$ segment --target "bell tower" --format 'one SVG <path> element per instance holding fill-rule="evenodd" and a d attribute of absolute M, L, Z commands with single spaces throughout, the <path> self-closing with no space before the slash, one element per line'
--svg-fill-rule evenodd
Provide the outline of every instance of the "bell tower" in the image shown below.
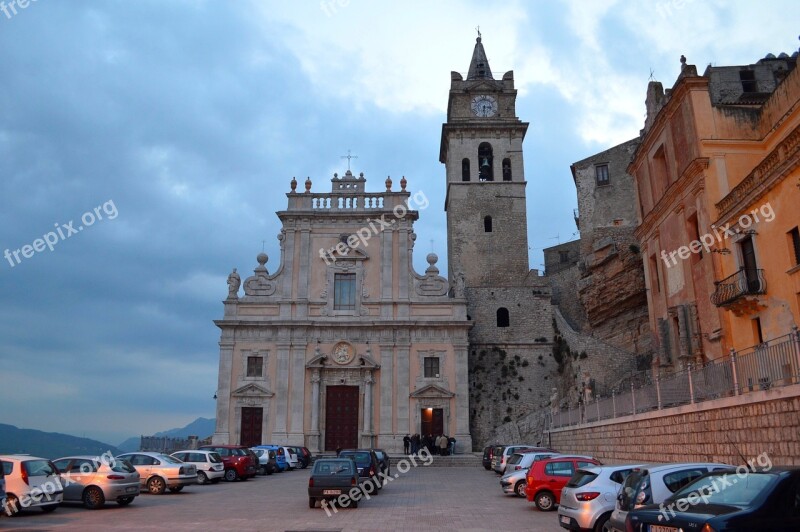
<path fill-rule="evenodd" d="M 494 79 L 480 36 L 478 36 L 466 79 L 459 72 L 451 72 L 447 119 L 442 127 L 440 160 L 446 167 L 447 192 L 445 202 L 447 217 L 449 278 L 453 280 L 456 272 L 463 273 L 466 288 L 521 285 L 529 271 L 525 187 L 522 144 L 529 124 L 520 120 L 515 113 L 516 91 L 514 87 L 513 71 L 507 71 L 500 80 Z"/>

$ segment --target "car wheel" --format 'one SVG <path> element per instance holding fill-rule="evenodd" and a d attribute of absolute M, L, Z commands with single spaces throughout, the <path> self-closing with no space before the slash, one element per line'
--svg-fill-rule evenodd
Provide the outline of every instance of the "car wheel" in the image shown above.
<path fill-rule="evenodd" d="M 610 519 L 611 513 L 606 513 L 608 514 L 601 515 L 598 519 L 595 525 L 594 530 L 596 532 L 613 532 L 613 529 L 610 523 Z"/>
<path fill-rule="evenodd" d="M 309 499 L 309 508 L 314 509 L 316 506 L 316 502 L 315 498 L 311 497 Z"/>
<path fill-rule="evenodd" d="M 83 502 L 85 507 L 89 509 L 97 509 L 102 507 L 105 502 L 105 498 L 102 490 L 96 487 L 92 486 L 84 490 L 83 497 Z"/>
<path fill-rule="evenodd" d="M 20 506 L 19 505 L 19 501 L 17 497 L 8 493 L 6 499 L 3 509 L 3 514 L 9 517 L 14 517 L 19 515 Z"/>
<path fill-rule="evenodd" d="M 182 491 L 184 487 L 185 486 L 177 486 L 169 488 L 169 491 L 173 493 L 178 493 Z"/>
<path fill-rule="evenodd" d="M 160 477 L 155 476 L 148 480 L 147 484 L 147 488 L 150 493 L 156 495 L 160 495 L 164 493 L 166 489 L 166 484 L 164 480 Z"/>
<path fill-rule="evenodd" d="M 224 477 L 226 481 L 234 481 L 238 479 L 239 477 L 238 473 L 233 469 L 229 469 L 225 471 L 225 473 Z"/>
<path fill-rule="evenodd" d="M 52 504 L 54 505 L 42 506 L 41 509 L 43 513 L 50 513 L 56 510 L 58 506 L 58 504 Z"/>
<path fill-rule="evenodd" d="M 514 490 L 516 495 L 524 498 L 526 495 L 525 491 L 527 486 L 527 484 L 526 480 L 521 480 L 515 485 Z"/>
<path fill-rule="evenodd" d="M 260 475 L 264 476 L 267 474 L 267 470 L 266 466 L 260 466 L 258 472 Z"/>
<path fill-rule="evenodd" d="M 555 505 L 555 501 L 553 496 L 550 492 L 544 491 L 537 494 L 534 499 L 537 509 L 541 511 L 549 511 L 553 510 Z"/>
<path fill-rule="evenodd" d="M 120 506 L 126 506 L 133 502 L 133 501 L 135 497 L 131 496 L 127 496 L 129 497 L 122 497 L 118 498 L 116 502 Z"/>
<path fill-rule="evenodd" d="M 208 483 L 208 478 L 205 472 L 199 471 L 197 475 L 197 483 L 201 485 Z"/>

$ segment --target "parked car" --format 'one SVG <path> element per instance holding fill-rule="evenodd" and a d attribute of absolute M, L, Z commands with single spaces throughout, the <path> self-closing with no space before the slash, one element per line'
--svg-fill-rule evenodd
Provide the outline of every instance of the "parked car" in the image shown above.
<path fill-rule="evenodd" d="M 388 476 L 390 475 L 390 458 L 386 452 L 382 449 L 373 449 L 379 461 L 380 468 L 381 472 Z"/>
<path fill-rule="evenodd" d="M 501 478 L 500 483 L 503 492 L 507 494 L 513 494 L 521 497 L 525 497 L 525 491 L 527 484 L 527 473 L 533 463 L 550 457 L 557 456 L 557 453 L 551 452 L 535 452 L 522 451 L 522 452 L 513 454 L 509 460 L 504 474 Z"/>
<path fill-rule="evenodd" d="M 494 464 L 493 469 L 496 473 L 503 474 L 506 468 L 508 459 L 515 453 L 524 450 L 529 449 L 541 451 L 551 451 L 548 449 L 531 445 L 510 445 L 508 446 L 502 446 L 500 452 L 495 451 L 496 453 L 493 459 Z"/>
<path fill-rule="evenodd" d="M 486 470 L 492 470 L 492 462 L 494 447 L 496 447 L 491 445 L 484 447 L 483 451 L 482 464 Z"/>
<path fill-rule="evenodd" d="M 758 471 L 739 474 L 732 470 L 711 472 L 676 492 L 661 503 L 644 506 L 628 513 L 626 527 L 631 532 L 687 530 L 705 531 L 727 531 L 792 532 L 800 530 L 800 469 L 773 468 L 767 471 Z M 679 507 L 686 508 L 682 512 Z"/>
<path fill-rule="evenodd" d="M 348 458 L 339 458 L 335 459 L 319 459 L 314 463 L 308 483 L 309 508 L 315 508 L 317 500 L 327 500 L 336 499 L 343 495 L 348 494 L 353 488 L 358 486 L 359 475 L 354 461 Z M 352 500 L 349 505 L 354 508 L 358 508 L 358 500 Z"/>
<path fill-rule="evenodd" d="M 732 466 L 718 463 L 679 463 L 671 464 L 652 465 L 635 468 L 625 480 L 617 498 L 616 504 L 606 528 L 620 532 L 625 532 L 625 522 L 628 512 L 635 509 L 648 504 L 659 504 L 685 486 L 707 473 L 714 470 L 728 469 Z"/>
<path fill-rule="evenodd" d="M 552 511 L 559 503 L 562 489 L 571 478 L 576 469 L 593 465 L 603 465 L 598 461 L 590 456 L 558 455 L 534 463 L 528 471 L 526 491 L 527 500 L 535 503 L 538 510 L 543 511 Z"/>
<path fill-rule="evenodd" d="M 277 471 L 278 469 L 275 451 L 270 449 L 250 448 L 255 453 L 259 460 L 259 464 L 257 468 L 258 474 L 265 475 L 271 475 Z"/>
<path fill-rule="evenodd" d="M 172 453 L 172 456 L 186 463 L 193 463 L 197 469 L 197 483 L 203 485 L 210 482 L 216 484 L 223 478 L 225 473 L 223 460 L 218 452 L 203 450 L 185 450 Z"/>
<path fill-rule="evenodd" d="M 182 491 L 185 486 L 195 484 L 197 480 L 197 468 L 192 464 L 187 464 L 166 454 L 154 452 L 138 452 L 123 454 L 117 457 L 128 461 L 140 475 L 140 486 L 152 494 L 162 494 L 168 489 L 174 493 Z"/>
<path fill-rule="evenodd" d="M 132 465 L 122 459 L 118 460 L 109 456 L 86 456 L 61 457 L 53 462 L 62 476 L 63 496 L 63 502 L 82 503 L 87 509 L 97 509 L 103 507 L 108 500 L 115 501 L 121 506 L 125 506 L 131 503 L 140 493 L 140 475 Z"/>
<path fill-rule="evenodd" d="M 379 475 L 380 469 L 380 464 L 376 454 L 372 449 L 351 449 L 341 451 L 338 456 L 340 458 L 350 458 L 355 462 L 362 485 L 368 483 L 372 483 L 375 487 L 371 492 L 376 493 L 384 486 Z"/>
<path fill-rule="evenodd" d="M 223 460 L 224 472 L 224 477 L 226 481 L 246 480 L 256 476 L 258 463 L 258 459 L 247 447 L 239 445 L 205 445 L 198 448 L 201 450 L 213 451 L 218 453 Z"/>
<path fill-rule="evenodd" d="M 559 502 L 558 511 L 559 523 L 563 529 L 602 532 L 614 509 L 616 498 L 625 480 L 632 470 L 643 465 L 616 465 L 614 466 L 584 467 L 578 468 L 562 490 Z"/>
<path fill-rule="evenodd" d="M 25 455 L 0 455 L 0 463 L 3 469 L 5 480 L 6 499 L 2 510 L 9 516 L 16 516 L 21 511 L 28 508 L 38 508 L 47 513 L 54 511 L 63 500 L 63 487 L 58 471 L 54 464 L 49 459 Z"/>
<path fill-rule="evenodd" d="M 299 468 L 300 465 L 297 454 L 292 447 L 286 446 L 281 446 L 284 450 L 285 455 L 287 464 L 289 470 L 293 470 Z"/>
<path fill-rule="evenodd" d="M 284 447 L 275 445 L 260 445 L 250 448 L 254 451 L 261 449 L 271 450 L 275 452 L 275 456 L 276 464 L 275 464 L 277 468 L 276 472 L 282 472 L 288 470 L 288 464 L 286 460 L 286 452 Z"/>
<path fill-rule="evenodd" d="M 296 454 L 298 458 L 299 466 L 302 470 L 306 468 L 310 465 L 312 461 L 312 457 L 311 453 L 307 447 L 294 447 Z"/>

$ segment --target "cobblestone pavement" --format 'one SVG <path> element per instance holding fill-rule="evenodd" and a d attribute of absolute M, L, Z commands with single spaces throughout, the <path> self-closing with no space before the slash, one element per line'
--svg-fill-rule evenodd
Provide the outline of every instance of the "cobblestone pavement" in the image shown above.
<path fill-rule="evenodd" d="M 329 517 L 319 506 L 315 509 L 308 508 L 307 485 L 309 470 L 292 471 L 244 481 L 186 488 L 182 493 L 157 496 L 142 493 L 129 507 L 119 507 L 113 502 L 100 510 L 90 511 L 78 506 L 62 506 L 49 515 L 34 509 L 12 519 L 0 517 L 0 530 L 64 530 L 98 531 L 103 530 L 160 530 L 315 531 L 419 530 L 429 532 L 441 530 L 454 531 L 559 531 L 556 512 L 540 513 L 526 500 L 502 494 L 499 485 L 499 476 L 480 467 L 419 467 L 413 468 L 390 483 L 377 495 L 360 503 L 357 509 L 343 509 Z"/>

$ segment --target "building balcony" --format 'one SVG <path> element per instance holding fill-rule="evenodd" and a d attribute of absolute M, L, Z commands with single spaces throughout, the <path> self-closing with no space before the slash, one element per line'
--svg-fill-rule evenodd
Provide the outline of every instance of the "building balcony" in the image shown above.
<path fill-rule="evenodd" d="M 763 269 L 753 269 L 741 268 L 739 271 L 720 281 L 715 282 L 716 288 L 711 297 L 712 303 L 718 307 L 729 307 L 735 305 L 740 306 L 742 301 L 747 301 L 745 296 L 762 294 L 766 293 L 766 283 Z"/>

